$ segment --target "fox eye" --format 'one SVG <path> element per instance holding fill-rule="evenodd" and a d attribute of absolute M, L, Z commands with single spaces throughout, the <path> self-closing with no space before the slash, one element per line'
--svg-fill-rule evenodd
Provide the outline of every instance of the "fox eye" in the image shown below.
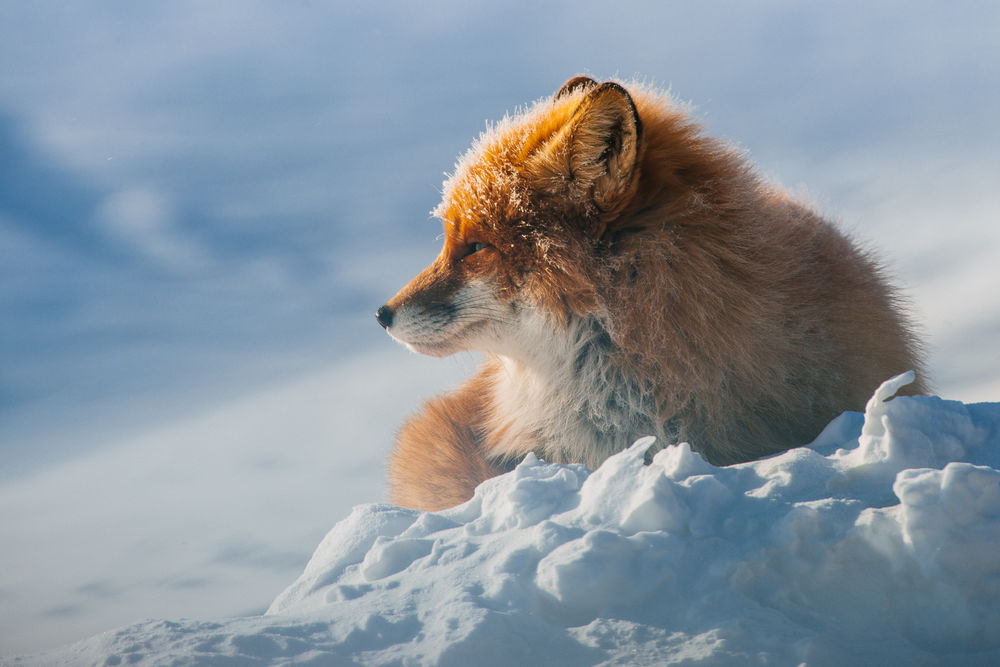
<path fill-rule="evenodd" d="M 480 242 L 473 242 L 468 245 L 462 258 L 463 259 L 469 256 L 479 252 L 489 247 L 488 244 Z"/>

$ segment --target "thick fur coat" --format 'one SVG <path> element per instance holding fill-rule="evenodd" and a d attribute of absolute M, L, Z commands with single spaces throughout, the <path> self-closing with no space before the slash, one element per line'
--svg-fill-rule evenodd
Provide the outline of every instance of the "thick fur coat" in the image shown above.
<path fill-rule="evenodd" d="M 481 370 L 457 390 L 431 400 L 402 426 L 390 463 L 390 495 L 397 504 L 426 509 L 441 509 L 467 500 L 481 481 L 511 468 L 530 451 L 547 461 L 597 465 L 644 435 L 656 435 L 660 444 L 687 441 L 714 465 L 747 461 L 811 441 L 828 421 L 843 411 L 861 409 L 875 388 L 889 376 L 920 367 L 918 348 L 899 301 L 877 262 L 809 207 L 759 176 L 740 151 L 703 134 L 684 109 L 662 94 L 639 84 L 600 83 L 576 76 L 553 96 L 489 128 L 460 160 L 434 213 L 444 221 L 445 239 L 440 257 L 379 310 L 377 318 L 392 336 L 417 352 L 442 356 L 466 349 L 487 354 Z"/>

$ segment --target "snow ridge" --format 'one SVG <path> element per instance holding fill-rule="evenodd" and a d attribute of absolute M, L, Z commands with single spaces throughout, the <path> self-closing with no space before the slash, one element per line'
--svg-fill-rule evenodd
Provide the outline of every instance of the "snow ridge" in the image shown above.
<path fill-rule="evenodd" d="M 224 621 L 150 621 L 36 657 L 46 663 L 209 664 L 225 658 L 244 664 L 322 664 L 553 665 L 701 663 L 722 664 L 996 663 L 1000 658 L 1000 403 L 967 405 L 934 397 L 891 397 L 913 377 L 906 373 L 883 384 L 862 414 L 848 412 L 832 422 L 814 443 L 764 460 L 721 468 L 710 465 L 683 443 L 660 450 L 648 467 L 642 459 L 653 439 L 642 439 L 592 472 L 583 466 L 547 464 L 530 455 L 515 471 L 482 484 L 470 502 L 434 514 L 384 505 L 361 505 L 327 534 L 301 576 L 276 598 L 265 616 Z"/>

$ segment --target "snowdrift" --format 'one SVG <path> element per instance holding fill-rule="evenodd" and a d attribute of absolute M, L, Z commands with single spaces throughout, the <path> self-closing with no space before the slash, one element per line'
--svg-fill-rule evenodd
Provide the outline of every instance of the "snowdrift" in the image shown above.
<path fill-rule="evenodd" d="M 667 447 L 644 467 L 645 438 L 592 472 L 580 466 L 546 464 L 530 456 L 515 471 L 481 485 L 472 501 L 448 511 L 430 514 L 386 505 L 361 505 L 330 531 L 297 581 L 280 594 L 264 616 L 218 621 L 147 621 L 48 653 L 15 660 L 27 664 L 318 664 L 557 665 L 694 663 L 699 664 L 1000 664 L 1000 403 L 967 405 L 934 397 L 890 397 L 913 377 L 908 373 L 882 385 L 863 414 L 844 413 L 812 445 L 757 462 L 721 468 L 710 466 L 685 444 Z"/>

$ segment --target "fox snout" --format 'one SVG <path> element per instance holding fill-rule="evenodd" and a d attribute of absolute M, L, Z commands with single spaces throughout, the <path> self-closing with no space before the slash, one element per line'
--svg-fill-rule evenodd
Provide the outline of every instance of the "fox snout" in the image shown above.
<path fill-rule="evenodd" d="M 433 356 L 446 356 L 458 351 L 486 348 L 510 318 L 510 306 L 499 298 L 497 286 L 487 278 L 473 277 L 456 270 L 454 263 L 439 261 L 434 263 L 407 285 L 395 296 L 376 310 L 375 319 L 391 337 L 407 346 L 412 351 Z"/>

